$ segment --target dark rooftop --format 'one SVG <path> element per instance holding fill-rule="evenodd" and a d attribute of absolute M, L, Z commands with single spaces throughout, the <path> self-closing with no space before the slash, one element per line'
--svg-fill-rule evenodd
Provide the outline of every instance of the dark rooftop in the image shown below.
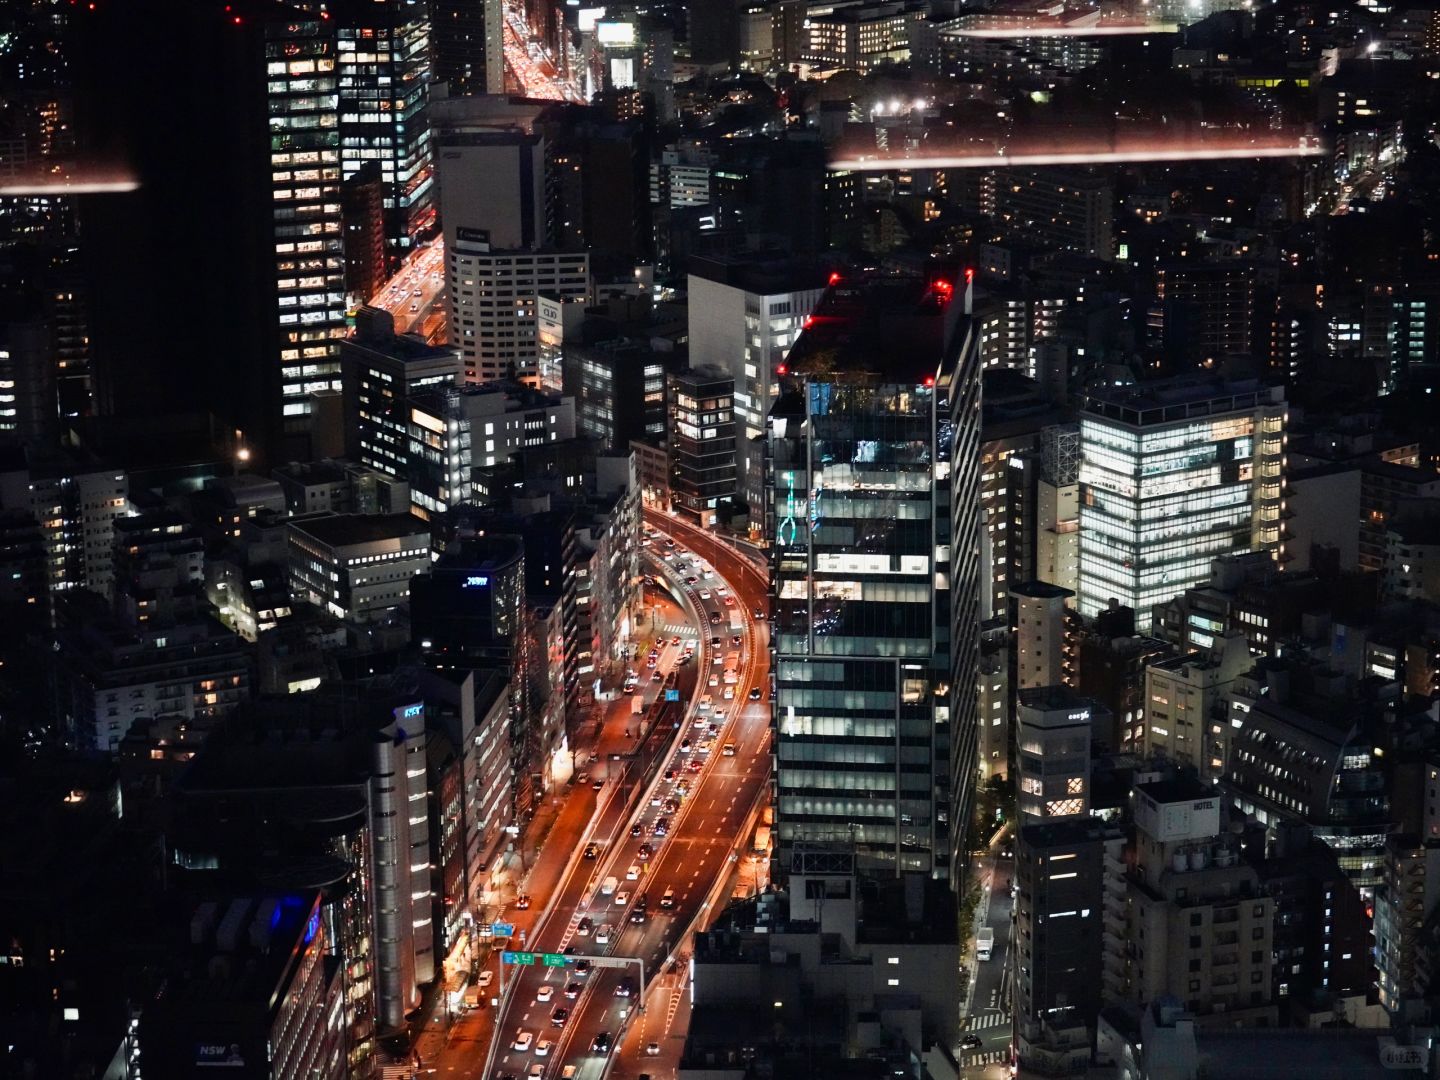
<path fill-rule="evenodd" d="M 954 298 L 954 283 L 913 274 L 888 274 L 875 271 L 864 271 L 832 282 L 806 323 L 787 360 L 790 375 L 799 377 L 846 373 L 876 377 L 885 382 L 916 384 L 935 377 L 941 364 L 948 309 Z"/>
<path fill-rule="evenodd" d="M 349 514 L 332 514 L 319 516 L 291 519 L 291 527 L 312 537 L 319 542 L 333 547 L 359 544 L 424 535 L 429 536 L 429 525 L 410 514 L 369 515 Z"/>

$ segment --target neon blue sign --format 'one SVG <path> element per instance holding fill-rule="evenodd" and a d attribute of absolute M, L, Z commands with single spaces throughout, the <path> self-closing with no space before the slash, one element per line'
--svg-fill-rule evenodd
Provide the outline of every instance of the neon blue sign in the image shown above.
<path fill-rule="evenodd" d="M 468 588 L 487 587 L 489 583 L 488 576 L 470 576 L 466 578 L 462 588 Z"/>

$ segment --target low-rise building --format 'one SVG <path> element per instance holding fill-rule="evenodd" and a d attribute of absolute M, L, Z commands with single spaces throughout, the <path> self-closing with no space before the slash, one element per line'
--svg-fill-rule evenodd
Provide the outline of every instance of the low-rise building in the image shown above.
<path fill-rule="evenodd" d="M 289 545 L 288 570 L 292 597 L 319 607 L 340 619 L 359 623 L 386 619 L 408 602 L 411 578 L 428 571 L 430 564 L 430 531 L 426 523 L 409 514 L 382 515 L 335 515 L 292 520 L 288 525 Z"/>

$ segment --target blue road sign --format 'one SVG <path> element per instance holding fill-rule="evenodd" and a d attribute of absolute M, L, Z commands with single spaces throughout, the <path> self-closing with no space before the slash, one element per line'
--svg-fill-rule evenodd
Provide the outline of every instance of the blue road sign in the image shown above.
<path fill-rule="evenodd" d="M 492 934 L 497 937 L 509 937 L 514 935 L 514 924 L 499 922 L 495 922 L 491 924 Z"/>
<path fill-rule="evenodd" d="M 678 702 L 680 699 L 680 694 L 678 689 L 666 689 L 664 693 L 664 700 L 668 702 Z"/>

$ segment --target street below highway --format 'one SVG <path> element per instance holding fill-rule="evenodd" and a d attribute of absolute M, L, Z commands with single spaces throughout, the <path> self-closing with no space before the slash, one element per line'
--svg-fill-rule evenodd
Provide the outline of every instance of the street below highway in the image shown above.
<path fill-rule="evenodd" d="M 971 948 L 972 977 L 969 1012 L 962 1022 L 962 1040 L 979 1039 L 980 1046 L 962 1046 L 959 1063 L 968 1077 L 996 1077 L 1008 1075 L 1012 1029 L 1010 955 L 1013 903 L 1011 890 L 1014 864 L 1006 833 L 983 854 L 976 857 L 980 865 L 977 876 L 982 892 L 970 933 L 973 941 L 974 929 L 989 926 L 994 934 L 993 952 L 989 961 L 978 961 Z"/>
<path fill-rule="evenodd" d="M 396 333 L 417 333 L 429 340 L 435 340 L 444 320 L 443 306 L 445 263 L 443 239 L 438 238 L 414 249 L 387 283 L 369 302 L 370 306 L 382 308 L 393 315 Z"/>

